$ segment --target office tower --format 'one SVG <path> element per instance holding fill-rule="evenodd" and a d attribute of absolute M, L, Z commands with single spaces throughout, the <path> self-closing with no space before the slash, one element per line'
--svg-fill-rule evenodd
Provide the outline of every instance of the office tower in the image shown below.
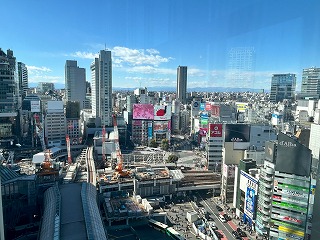
<path fill-rule="evenodd" d="M 101 50 L 99 56 L 99 58 L 95 58 L 94 62 L 90 66 L 91 70 L 92 86 L 92 111 L 93 117 L 101 118 L 101 124 L 107 126 L 113 126 L 112 119 L 112 66 L 111 51 Z"/>
<path fill-rule="evenodd" d="M 294 138 L 280 132 L 278 138 L 278 142 L 267 142 L 265 150 L 265 159 L 264 166 L 260 170 L 260 174 L 258 195 L 256 228 L 257 232 L 262 235 L 269 235 L 269 239 L 289 238 L 290 239 L 307 239 L 311 232 L 309 228 L 311 225 L 312 208 L 313 202 L 314 187 L 312 186 L 311 173 L 311 150 L 299 142 Z"/>
<path fill-rule="evenodd" d="M 86 83 L 85 68 L 79 68 L 77 65 L 77 61 L 71 60 L 67 60 L 65 66 L 65 92 L 66 100 L 69 101 L 78 101 L 80 104 L 80 109 L 83 109 L 85 104 L 86 98 L 86 87 L 87 87 Z"/>
<path fill-rule="evenodd" d="M 185 104 L 187 103 L 186 99 L 187 95 L 187 66 L 179 66 L 177 69 L 177 94 L 176 98 L 183 104 Z"/>
<path fill-rule="evenodd" d="M 21 62 L 18 62 L 18 69 L 19 87 L 20 93 L 22 97 L 22 99 L 24 99 L 26 95 L 28 88 L 28 70 L 25 64 Z"/>
<path fill-rule="evenodd" d="M 319 98 L 320 92 L 320 68 L 312 67 L 311 68 L 303 69 L 302 77 L 301 94 L 301 95 L 306 96 L 313 96 Z"/>
<path fill-rule="evenodd" d="M 66 134 L 66 117 L 64 112 L 63 103 L 62 101 L 48 101 L 47 104 L 47 110 L 45 120 L 45 136 L 47 140 L 47 144 L 50 148 L 55 146 L 57 147 L 65 144 Z"/>
<path fill-rule="evenodd" d="M 231 48 L 228 53 L 228 71 L 226 76 L 228 83 L 227 87 L 250 88 L 254 88 L 254 66 L 255 52 L 253 47 L 237 47 L 235 48 Z"/>
<path fill-rule="evenodd" d="M 19 93 L 18 86 L 16 71 L 16 59 L 13 55 L 13 51 L 8 49 L 6 54 L 0 47 L 0 110 L 0 139 L 2 140 L 2 144 L 5 144 L 6 141 L 8 145 L 12 141 L 15 135 L 19 135 L 19 130 L 17 129 L 19 125 L 17 116 L 18 114 L 18 102 L 19 98 L 18 97 Z"/>
<path fill-rule="evenodd" d="M 81 139 L 80 122 L 80 105 L 78 101 L 68 101 L 66 105 L 66 120 L 67 128 L 66 130 L 70 140 L 71 144 L 75 144 L 81 142 L 82 137 Z"/>
<path fill-rule="evenodd" d="M 287 74 L 273 74 L 272 77 L 271 85 L 270 100 L 271 102 L 276 103 L 281 102 L 285 99 L 293 100 L 294 98 L 295 89 L 296 85 L 296 75 L 294 74 L 289 73 Z"/>

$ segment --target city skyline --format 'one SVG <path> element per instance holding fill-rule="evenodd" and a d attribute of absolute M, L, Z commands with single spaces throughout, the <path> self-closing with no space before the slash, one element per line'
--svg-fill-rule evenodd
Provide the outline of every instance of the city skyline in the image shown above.
<path fill-rule="evenodd" d="M 167 0 L 159 2 L 141 1 L 132 2 L 128 1 L 110 1 L 87 5 L 85 1 L 44 3 L 33 1 L 5 2 L 5 9 L 15 9 L 15 15 L 10 11 L 3 11 L 3 19 L 11 19 L 2 27 L 7 37 L 0 39 L 0 46 L 3 50 L 12 49 L 18 61 L 24 62 L 28 66 L 30 86 L 34 86 L 39 82 L 52 82 L 64 86 L 64 65 L 66 60 L 77 60 L 79 67 L 86 68 L 86 80 L 90 81 L 90 65 L 101 49 L 112 50 L 113 70 L 113 87 L 139 87 L 168 86 L 173 88 L 176 84 L 176 69 L 178 65 L 188 66 L 188 88 L 192 88 L 200 85 L 204 87 L 230 87 L 226 83 L 228 68 L 228 53 L 232 48 L 251 47 L 255 48 L 255 70 L 247 74 L 253 74 L 254 88 L 270 89 L 272 74 L 293 73 L 297 75 L 297 91 L 301 89 L 302 69 L 320 65 L 320 59 L 315 55 L 320 49 L 320 33 L 317 29 L 320 19 L 317 15 L 317 8 L 320 4 L 314 0 L 306 2 L 300 1 L 255 1 L 251 0 L 241 1 L 204 1 L 200 4 L 195 1 L 172 2 Z M 17 29 L 17 25 L 22 22 L 26 27 Z M 236 83 L 231 87 L 243 87 Z"/>

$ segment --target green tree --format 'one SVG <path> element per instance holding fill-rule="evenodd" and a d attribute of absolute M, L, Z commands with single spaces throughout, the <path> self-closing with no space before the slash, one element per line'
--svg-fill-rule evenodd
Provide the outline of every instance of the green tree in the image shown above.
<path fill-rule="evenodd" d="M 169 141 L 167 139 L 163 139 L 161 143 L 161 149 L 165 151 L 168 151 L 169 147 Z"/>
<path fill-rule="evenodd" d="M 175 164 L 177 168 L 177 163 L 179 158 L 180 157 L 174 154 L 170 154 L 172 155 L 169 155 L 167 162 L 170 163 L 175 163 Z"/>
<path fill-rule="evenodd" d="M 149 142 L 149 147 L 156 148 L 158 147 L 158 145 L 155 139 L 151 139 L 150 144 Z"/>

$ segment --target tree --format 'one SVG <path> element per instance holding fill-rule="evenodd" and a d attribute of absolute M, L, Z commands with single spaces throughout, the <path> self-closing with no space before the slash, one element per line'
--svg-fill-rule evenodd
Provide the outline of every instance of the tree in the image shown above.
<path fill-rule="evenodd" d="M 158 145 L 155 139 L 152 139 L 149 144 L 149 147 L 156 148 L 158 147 Z"/>
<path fill-rule="evenodd" d="M 168 151 L 169 147 L 169 141 L 167 139 L 163 139 L 161 143 L 161 149 L 165 151 Z"/>
<path fill-rule="evenodd" d="M 172 155 L 169 155 L 167 162 L 170 163 L 175 163 L 175 164 L 177 168 L 177 164 L 179 157 L 177 155 L 173 154 L 170 154 Z"/>

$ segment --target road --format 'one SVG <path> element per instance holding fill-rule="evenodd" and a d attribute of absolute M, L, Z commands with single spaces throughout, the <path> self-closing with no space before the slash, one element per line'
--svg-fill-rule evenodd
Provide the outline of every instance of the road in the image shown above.
<path fill-rule="evenodd" d="M 200 200 L 201 198 L 200 202 L 210 215 L 214 217 L 214 220 L 219 230 L 222 230 L 223 233 L 227 239 L 235 239 L 232 235 L 232 231 L 235 229 L 232 229 L 235 227 L 234 223 L 230 221 L 226 223 L 222 223 L 219 218 L 219 213 L 216 208 L 216 206 L 215 202 L 213 202 L 212 198 L 207 199 L 205 200 L 198 192 L 197 194 L 197 198 L 198 196 Z M 221 213 L 223 214 L 223 212 L 219 212 Z"/>

